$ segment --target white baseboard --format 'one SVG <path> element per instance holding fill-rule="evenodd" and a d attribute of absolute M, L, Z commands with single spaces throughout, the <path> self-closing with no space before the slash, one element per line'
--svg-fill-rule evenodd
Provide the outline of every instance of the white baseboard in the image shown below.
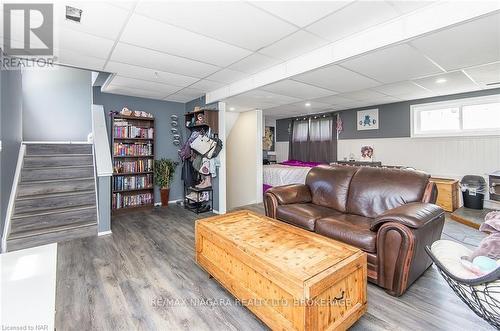
<path fill-rule="evenodd" d="M 100 236 L 111 235 L 112 233 L 112 231 L 110 230 L 108 231 L 106 231 L 98 232 L 98 236 Z"/>

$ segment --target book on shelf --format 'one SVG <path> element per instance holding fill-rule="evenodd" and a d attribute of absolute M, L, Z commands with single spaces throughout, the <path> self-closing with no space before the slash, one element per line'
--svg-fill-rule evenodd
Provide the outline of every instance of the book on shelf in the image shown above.
<path fill-rule="evenodd" d="M 153 188 L 153 174 L 146 174 L 148 175 L 124 176 L 119 176 L 113 177 L 113 188 L 115 191 L 130 190 L 148 189 Z"/>
<path fill-rule="evenodd" d="M 149 156 L 153 155 L 153 147 L 151 143 L 123 143 L 119 142 L 119 143 L 115 142 L 113 145 L 113 156 Z"/>
<path fill-rule="evenodd" d="M 127 208 L 134 207 L 138 207 L 148 205 L 152 205 L 154 201 L 153 194 L 149 192 L 145 193 L 136 194 L 118 193 L 113 193 L 112 200 L 112 208 L 115 209 Z"/>
<path fill-rule="evenodd" d="M 114 174 L 126 173 L 153 172 L 153 164 L 154 160 L 150 159 L 139 159 L 141 160 L 130 161 L 118 160 L 114 160 L 113 165 L 114 170 Z"/>
<path fill-rule="evenodd" d="M 115 138 L 132 138 L 153 139 L 154 137 L 154 129 L 152 128 L 139 127 L 128 125 L 118 125 L 116 121 L 113 130 L 113 134 Z"/>

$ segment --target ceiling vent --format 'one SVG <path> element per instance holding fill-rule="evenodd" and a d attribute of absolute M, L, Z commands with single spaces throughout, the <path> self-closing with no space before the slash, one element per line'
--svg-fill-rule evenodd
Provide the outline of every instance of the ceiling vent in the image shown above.
<path fill-rule="evenodd" d="M 68 6 L 66 6 L 66 19 L 69 20 L 79 23 L 80 23 L 82 14 L 82 10 L 74 7 Z"/>

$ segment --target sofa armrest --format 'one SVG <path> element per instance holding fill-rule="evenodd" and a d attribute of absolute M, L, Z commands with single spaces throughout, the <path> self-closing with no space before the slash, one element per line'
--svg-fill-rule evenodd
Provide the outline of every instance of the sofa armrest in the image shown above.
<path fill-rule="evenodd" d="M 276 216 L 278 205 L 298 203 L 306 203 L 312 200 L 310 191 L 307 185 L 299 184 L 294 184 L 282 186 L 274 187 L 268 190 L 264 195 L 264 201 L 265 211 L 267 216 L 276 219 Z"/>
<path fill-rule="evenodd" d="M 308 186 L 303 184 L 293 184 L 289 185 L 281 186 L 270 188 L 265 194 L 271 194 L 275 196 L 277 200 L 280 205 L 286 204 L 305 203 L 312 201 L 311 194 Z"/>
<path fill-rule="evenodd" d="M 414 202 L 395 208 L 389 210 L 376 217 L 371 226 L 371 231 L 377 231 L 383 223 L 393 222 L 405 225 L 414 229 L 418 229 L 430 222 L 441 217 L 445 213 L 442 209 L 436 205 L 430 203 Z"/>

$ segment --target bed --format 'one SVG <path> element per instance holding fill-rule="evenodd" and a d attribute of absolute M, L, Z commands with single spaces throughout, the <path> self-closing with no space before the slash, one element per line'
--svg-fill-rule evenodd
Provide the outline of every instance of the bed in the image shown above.
<path fill-rule="evenodd" d="M 289 160 L 284 162 L 276 164 L 264 165 L 263 174 L 263 190 L 264 192 L 271 187 L 292 184 L 301 184 L 305 183 L 305 179 L 307 174 L 311 168 L 320 164 L 316 162 L 306 162 L 294 160 Z"/>

